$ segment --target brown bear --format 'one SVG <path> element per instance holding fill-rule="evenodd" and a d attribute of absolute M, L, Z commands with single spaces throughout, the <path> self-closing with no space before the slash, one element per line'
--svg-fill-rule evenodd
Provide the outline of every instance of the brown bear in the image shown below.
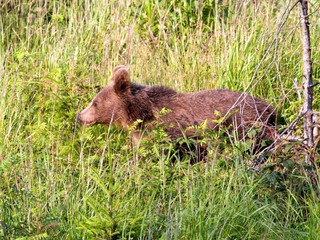
<path fill-rule="evenodd" d="M 131 81 L 129 73 L 125 66 L 118 66 L 113 71 L 112 79 L 111 83 L 100 91 L 94 98 L 88 107 L 76 116 L 78 122 L 84 125 L 103 124 L 109 124 L 113 123 L 126 129 L 131 125 L 139 120 L 138 128 L 149 130 L 154 123 L 160 123 L 165 126 L 165 129 L 172 140 L 185 136 L 189 138 L 198 137 L 194 127 L 203 124 L 210 129 L 218 129 L 223 126 L 230 131 L 236 132 L 240 138 L 245 138 L 249 129 L 258 127 L 260 129 L 258 139 L 275 140 L 275 128 L 276 112 L 274 108 L 263 100 L 250 96 L 246 94 L 224 89 L 214 89 L 197 92 L 187 93 L 179 93 L 169 88 L 161 86 L 145 86 L 133 83 Z M 139 133 L 142 131 L 138 131 L 132 134 L 133 141 L 137 142 L 141 137 Z M 166 108 L 166 114 L 159 113 Z"/>

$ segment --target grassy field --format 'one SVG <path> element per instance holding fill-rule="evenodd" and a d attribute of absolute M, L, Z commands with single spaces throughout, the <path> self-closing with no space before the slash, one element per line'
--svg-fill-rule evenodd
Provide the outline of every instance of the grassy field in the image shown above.
<path fill-rule="evenodd" d="M 75 114 L 84 108 L 98 91 L 110 81 L 112 69 L 119 64 L 128 66 L 134 82 L 152 85 L 161 84 L 183 92 L 214 88 L 227 88 L 248 93 L 264 99 L 277 108 L 284 121 L 284 127 L 298 116 L 302 101 L 302 65 L 299 17 L 299 5 L 293 8 L 295 1 L 234 1 L 228 0 L 204 1 L 98 0 L 56 1 L 37 0 L 33 1 L 3 1 L 0 6 L 0 27 L 0 239 L 320 239 L 319 169 L 304 164 L 303 147 L 299 144 L 290 144 L 278 150 L 269 157 L 268 162 L 256 169 L 253 164 L 255 157 L 250 152 L 250 143 L 237 142 L 233 136 L 226 137 L 218 133 L 209 133 L 204 140 L 208 146 L 207 160 L 194 165 L 188 163 L 192 156 L 187 155 L 171 164 L 176 155 L 172 143 L 163 144 L 165 137 L 161 130 L 150 133 L 154 138 L 153 142 L 146 142 L 138 149 L 133 148 L 129 135 L 120 129 L 108 126 L 80 127 L 75 120 Z M 314 81 L 320 81 L 320 2 L 313 0 L 310 5 L 310 24 Z M 319 112 L 320 96 L 319 87 L 315 89 L 315 110 Z M 301 121 L 294 132 L 297 136 L 302 134 Z"/>

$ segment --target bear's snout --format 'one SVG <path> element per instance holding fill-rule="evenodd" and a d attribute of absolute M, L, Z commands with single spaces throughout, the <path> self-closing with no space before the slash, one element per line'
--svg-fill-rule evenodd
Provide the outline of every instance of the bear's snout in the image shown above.
<path fill-rule="evenodd" d="M 85 121 L 87 120 L 82 116 L 82 112 L 75 115 L 77 116 L 75 117 L 77 122 L 81 125 L 83 125 L 88 126 L 93 124 L 89 121 Z"/>
<path fill-rule="evenodd" d="M 76 118 L 75 116 L 77 122 L 82 125 L 83 123 L 81 119 L 81 114 L 80 113 L 76 114 Z"/>
<path fill-rule="evenodd" d="M 83 125 L 88 126 L 96 124 L 98 117 L 97 119 L 97 114 L 94 108 L 92 108 L 91 103 L 87 108 L 80 112 L 81 113 L 76 114 L 76 119 L 79 124 Z"/>

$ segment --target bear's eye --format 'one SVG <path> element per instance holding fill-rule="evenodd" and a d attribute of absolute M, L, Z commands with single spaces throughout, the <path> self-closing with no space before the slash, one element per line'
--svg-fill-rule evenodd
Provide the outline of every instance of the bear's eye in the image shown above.
<path fill-rule="evenodd" d="M 95 107 L 99 106 L 98 105 L 97 101 L 93 101 L 92 105 Z"/>

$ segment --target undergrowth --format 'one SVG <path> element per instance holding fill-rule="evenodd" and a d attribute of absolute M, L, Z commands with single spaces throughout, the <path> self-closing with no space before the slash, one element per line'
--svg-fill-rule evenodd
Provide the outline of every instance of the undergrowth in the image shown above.
<path fill-rule="evenodd" d="M 4 1 L 0 7 L 1 22 L 0 49 L 0 239 L 318 239 L 320 216 L 318 181 L 319 177 L 319 156 L 311 149 L 304 149 L 299 141 L 279 146 L 256 166 L 257 158 L 251 150 L 251 142 L 238 142 L 236 137 L 217 132 L 207 132 L 199 147 L 206 146 L 205 161 L 199 161 L 193 150 L 198 144 L 184 138 L 172 143 L 161 129 L 154 130 L 138 148 L 131 143 L 130 134 L 113 126 L 98 126 L 83 128 L 76 123 L 75 116 L 110 79 L 112 69 L 119 64 L 128 66 L 136 83 L 169 86 L 180 92 L 195 91 L 212 88 L 227 88 L 248 93 L 264 99 L 278 109 L 286 127 L 299 113 L 302 101 L 301 49 L 298 7 L 289 12 L 295 1 L 134 1 L 67 1 Z M 319 81 L 320 69 L 319 2 L 310 0 L 310 22 L 314 82 Z M 316 166 L 309 166 L 304 163 L 305 150 L 316 156 Z M 319 92 L 315 86 L 314 107 L 319 112 Z M 299 137 L 303 132 L 299 121 L 293 133 Z M 181 154 L 177 146 L 186 146 Z"/>

